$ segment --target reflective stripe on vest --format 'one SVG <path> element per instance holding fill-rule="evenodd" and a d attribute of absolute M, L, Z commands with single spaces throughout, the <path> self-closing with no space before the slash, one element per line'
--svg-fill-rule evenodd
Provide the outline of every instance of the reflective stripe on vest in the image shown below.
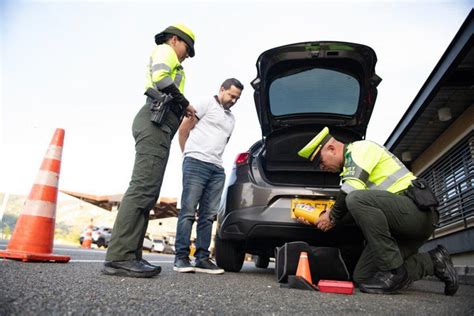
<path fill-rule="evenodd" d="M 349 145 L 346 149 L 344 170 L 341 174 L 343 182 L 341 189 L 344 193 L 349 193 L 355 190 L 365 189 L 376 190 L 384 190 L 395 193 L 405 189 L 410 185 L 412 179 L 416 178 L 395 156 L 383 147 L 374 143 L 367 141 L 361 141 Z M 373 182 L 375 179 L 378 183 Z"/>
<path fill-rule="evenodd" d="M 181 73 L 177 73 L 175 78 L 174 82 L 177 87 L 179 87 L 183 78 L 183 75 Z"/>

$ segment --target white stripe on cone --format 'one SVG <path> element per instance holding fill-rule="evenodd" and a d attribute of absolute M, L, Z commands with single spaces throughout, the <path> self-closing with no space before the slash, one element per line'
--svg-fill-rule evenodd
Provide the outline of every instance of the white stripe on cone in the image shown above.
<path fill-rule="evenodd" d="M 44 158 L 46 159 L 50 159 L 61 160 L 62 154 L 62 147 L 61 147 L 54 145 L 50 145 L 46 153 Z"/>
<path fill-rule="evenodd" d="M 56 203 L 52 203 L 47 201 L 35 200 L 27 200 L 25 203 L 24 209 L 22 213 L 22 215 L 40 216 L 45 217 L 51 218 L 55 219 L 56 207 Z"/>
<path fill-rule="evenodd" d="M 45 185 L 58 188 L 59 177 L 59 174 L 54 172 L 44 170 L 40 170 L 37 174 L 36 181 L 35 179 L 35 184 Z"/>

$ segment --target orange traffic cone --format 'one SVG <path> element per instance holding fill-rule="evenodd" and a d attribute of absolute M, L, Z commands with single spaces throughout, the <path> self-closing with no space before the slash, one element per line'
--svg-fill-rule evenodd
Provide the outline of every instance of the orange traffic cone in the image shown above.
<path fill-rule="evenodd" d="M 16 224 L 12 237 L 5 251 L 0 251 L 0 257 L 25 261 L 44 261 L 67 262 L 70 260 L 70 256 L 60 256 L 52 254 L 54 236 L 56 208 L 58 188 L 58 184 L 65 130 L 57 128 L 48 148 L 34 184 L 28 197 L 25 203 L 24 208 Z"/>
<path fill-rule="evenodd" d="M 297 277 L 301 277 L 303 278 L 311 284 L 313 284 L 310 270 L 308 256 L 307 252 L 302 252 L 301 251 L 296 274 Z"/>
<path fill-rule="evenodd" d="M 82 244 L 82 248 L 86 248 L 90 249 L 92 244 L 92 237 L 93 223 L 93 219 L 91 219 L 91 221 L 87 228 Z"/>

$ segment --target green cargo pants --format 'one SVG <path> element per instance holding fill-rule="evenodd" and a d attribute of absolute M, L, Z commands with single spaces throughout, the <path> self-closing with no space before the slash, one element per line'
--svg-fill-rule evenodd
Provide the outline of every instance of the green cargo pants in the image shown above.
<path fill-rule="evenodd" d="M 179 126 L 180 121 L 173 112 L 169 112 L 164 124 L 159 127 L 150 121 L 150 114 L 149 105 L 145 104 L 138 113 L 133 121 L 132 130 L 135 141 L 135 149 L 136 153 L 133 171 L 129 186 L 121 202 L 113 229 L 112 235 L 106 255 L 106 261 L 122 261 L 142 258 L 142 247 L 148 224 L 150 211 L 154 206 L 159 196 L 165 170 L 169 155 L 171 141 Z"/>
<path fill-rule="evenodd" d="M 412 282 L 434 273 L 432 262 L 428 253 L 417 253 L 419 249 L 434 231 L 434 224 L 438 221 L 437 213 L 433 211 L 424 212 L 419 210 L 412 200 L 403 195 L 397 195 L 386 191 L 370 190 L 356 190 L 347 195 L 346 200 L 347 208 L 362 231 L 367 243 L 356 266 L 353 277 L 355 282 L 359 283 L 371 277 L 379 270 L 385 271 L 397 268 L 404 263 L 408 272 L 409 277 Z"/>

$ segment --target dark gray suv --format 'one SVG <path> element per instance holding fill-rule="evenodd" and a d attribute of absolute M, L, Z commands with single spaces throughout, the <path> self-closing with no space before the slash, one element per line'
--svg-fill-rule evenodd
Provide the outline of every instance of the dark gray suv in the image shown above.
<path fill-rule="evenodd" d="M 325 234 L 314 227 L 301 224 L 295 221 L 292 209 L 299 203 L 309 203 L 315 207 L 330 208 L 340 186 L 339 175 L 321 171 L 318 166 L 298 156 L 297 152 L 325 126 L 329 127 L 332 135 L 345 142 L 363 139 L 377 96 L 377 86 L 382 80 L 375 74 L 376 54 L 370 47 L 354 43 L 327 41 L 298 43 L 274 48 L 261 53 L 257 61 L 257 78 L 252 81 L 255 105 L 262 131 L 262 139 L 258 141 L 247 151 L 238 155 L 224 195 L 224 205 L 217 217 L 218 227 L 215 243 L 216 263 L 227 271 L 240 272 L 246 252 L 257 256 L 256 267 L 267 268 L 275 248 L 287 242 L 300 240 L 316 246 L 332 246 L 340 248 L 349 270 L 353 269 L 363 245 L 363 236 L 348 216 L 345 225 L 340 225 Z"/>

